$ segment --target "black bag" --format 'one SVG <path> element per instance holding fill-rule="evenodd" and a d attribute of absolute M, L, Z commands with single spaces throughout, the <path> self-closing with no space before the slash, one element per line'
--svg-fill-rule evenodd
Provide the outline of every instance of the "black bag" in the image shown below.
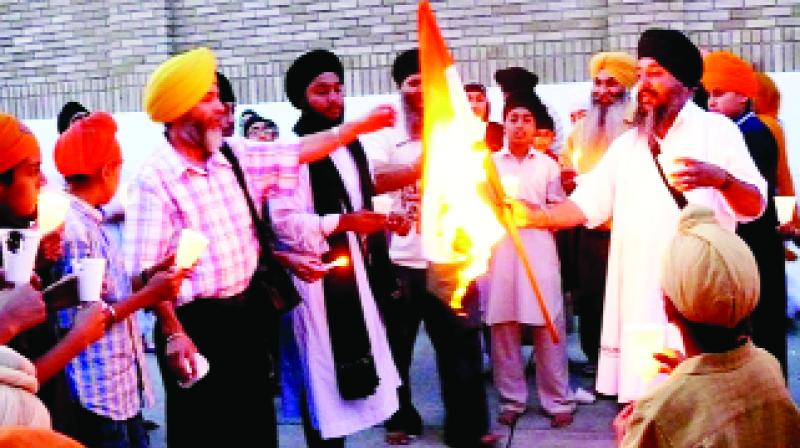
<path fill-rule="evenodd" d="M 276 239 L 269 222 L 269 212 L 266 206 L 263 212 L 263 218 L 259 218 L 255 206 L 247 188 L 243 172 L 239 163 L 227 142 L 221 146 L 221 152 L 231 165 L 235 176 L 247 202 L 260 246 L 259 262 L 247 290 L 248 298 L 256 299 L 256 303 L 263 303 L 267 314 L 276 319 L 292 309 L 300 303 L 301 299 L 288 272 L 276 259 L 272 253 Z"/>

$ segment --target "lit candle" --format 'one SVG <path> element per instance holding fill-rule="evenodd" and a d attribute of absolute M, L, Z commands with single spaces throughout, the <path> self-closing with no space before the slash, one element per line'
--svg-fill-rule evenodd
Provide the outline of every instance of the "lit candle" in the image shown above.
<path fill-rule="evenodd" d="M 796 207 L 796 201 L 795 196 L 775 196 L 774 198 L 776 207 L 777 215 L 780 224 L 782 225 L 786 224 L 791 221 Z"/>
<path fill-rule="evenodd" d="M 348 266 L 350 262 L 348 256 L 339 256 L 333 261 L 325 264 L 324 267 L 326 271 L 330 271 L 332 269 L 336 267 L 344 267 Z"/>
<path fill-rule="evenodd" d="M 43 235 L 51 232 L 60 226 L 64 222 L 66 214 L 68 210 L 70 201 L 68 197 L 61 193 L 53 191 L 42 191 L 39 195 L 37 208 L 38 210 L 37 224 L 40 231 Z"/>
<path fill-rule="evenodd" d="M 209 241 L 207 237 L 201 233 L 190 229 L 183 229 L 180 234 L 175 263 L 178 268 L 185 269 L 189 268 L 194 265 L 208 245 Z"/>
<path fill-rule="evenodd" d="M 666 326 L 658 324 L 642 324 L 638 325 L 633 325 L 626 330 L 628 340 L 630 344 L 630 350 L 622 359 L 622 368 L 636 373 L 646 385 L 658 375 L 659 363 L 653 357 L 654 354 L 660 352 L 665 349 Z"/>

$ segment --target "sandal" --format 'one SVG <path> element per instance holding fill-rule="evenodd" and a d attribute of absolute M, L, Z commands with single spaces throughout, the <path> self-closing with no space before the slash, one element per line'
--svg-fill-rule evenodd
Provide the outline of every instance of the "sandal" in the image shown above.
<path fill-rule="evenodd" d="M 515 425 L 520 416 L 524 413 L 523 412 L 511 409 L 505 409 L 499 414 L 498 419 L 498 423 L 507 426 L 511 426 Z"/>

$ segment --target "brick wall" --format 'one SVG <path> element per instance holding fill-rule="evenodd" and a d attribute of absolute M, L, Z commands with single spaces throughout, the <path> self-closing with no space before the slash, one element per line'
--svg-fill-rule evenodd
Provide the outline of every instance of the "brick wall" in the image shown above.
<path fill-rule="evenodd" d="M 26 118 L 53 117 L 64 102 L 75 98 L 93 109 L 120 111 L 140 110 L 141 89 L 150 71 L 170 54 L 199 45 L 211 46 L 218 55 L 222 71 L 230 76 L 241 103 L 284 100 L 282 74 L 296 56 L 311 48 L 334 48 L 346 65 L 346 90 L 352 96 L 393 91 L 389 68 L 396 52 L 414 45 L 416 37 L 416 2 L 412 0 L 73 0 L 0 0 L 0 108 Z M 800 0 L 682 0 L 670 1 L 614 0 L 449 0 L 431 2 L 465 79 L 491 83 L 492 73 L 501 66 L 520 65 L 533 69 L 544 83 L 585 80 L 588 58 L 596 51 L 611 49 L 634 50 L 639 32 L 654 25 L 686 30 L 695 42 L 708 49 L 730 48 L 766 71 L 800 71 Z"/>

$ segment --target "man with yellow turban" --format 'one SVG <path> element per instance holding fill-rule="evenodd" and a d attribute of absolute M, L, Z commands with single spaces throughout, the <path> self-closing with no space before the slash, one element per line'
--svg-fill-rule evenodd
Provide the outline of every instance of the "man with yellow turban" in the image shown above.
<path fill-rule="evenodd" d="M 734 54 L 722 50 L 705 55 L 702 83 L 709 94 L 708 105 L 710 111 L 722 114 L 734 121 L 742 132 L 750 154 L 768 185 L 767 194 L 767 206 L 762 216 L 754 221 L 739 225 L 737 232 L 752 250 L 761 273 L 761 298 L 752 318 L 754 343 L 772 353 L 781 363 L 784 373 L 787 374 L 787 326 L 786 311 L 787 299 L 783 244 L 777 230 L 778 223 L 774 200 L 777 179 L 779 155 L 776 141 L 768 127 L 757 117 L 752 109 L 752 102 L 758 91 L 758 81 L 751 65 Z"/>
<path fill-rule="evenodd" d="M 800 413 L 785 385 L 778 362 L 771 354 L 753 344 L 747 336 L 748 318 L 757 306 L 759 298 L 759 272 L 754 258 L 744 241 L 718 224 L 711 209 L 689 204 L 682 214 L 677 233 L 667 248 L 661 269 L 661 275 L 667 316 L 679 329 L 685 342 L 686 358 L 675 367 L 668 378 L 649 393 L 624 409 L 615 421 L 614 426 L 622 447 L 673 447 L 706 446 L 747 447 L 768 446 L 777 448 L 794 447 L 800 439 Z"/>
<path fill-rule="evenodd" d="M 592 82 L 590 106 L 585 116 L 577 121 L 565 144 L 565 149 L 560 158 L 562 168 L 562 184 L 569 193 L 575 188 L 574 178 L 591 170 L 604 154 L 612 141 L 632 126 L 626 119 L 631 103 L 629 93 L 636 81 L 636 59 L 625 52 L 602 52 L 593 56 L 590 62 L 590 74 Z M 571 290 L 579 319 L 579 330 L 581 346 L 589 362 L 584 372 L 593 374 L 598 361 L 606 275 L 610 240 L 610 221 L 597 229 L 576 229 L 572 232 L 563 233 L 561 243 L 567 239 L 572 250 L 562 251 L 562 269 L 567 286 Z"/>
<path fill-rule="evenodd" d="M 137 276 L 175 250 L 182 229 L 190 228 L 203 233 L 211 242 L 197 263 L 193 275 L 184 283 L 176 305 L 162 304 L 157 309 L 160 331 L 156 340 L 166 393 L 168 444 L 172 446 L 277 446 L 277 432 L 270 380 L 272 369 L 270 357 L 272 322 L 265 315 L 266 297 L 252 297 L 248 290 L 262 250 L 265 257 L 274 256 L 296 270 L 318 270 L 321 263 L 315 258 L 270 251 L 271 247 L 260 247 L 257 235 L 270 236 L 269 215 L 259 210 L 267 199 L 295 192 L 300 164 L 318 160 L 361 135 L 394 124 L 394 109 L 380 105 L 365 118 L 302 137 L 294 142 L 253 142 L 237 137 L 224 138 L 221 122 L 226 111 L 220 100 L 215 74 L 217 59 L 209 48 L 196 48 L 168 59 L 153 72 L 144 90 L 143 106 L 152 120 L 166 124 L 166 142 L 144 166 L 130 188 L 130 202 L 127 209 L 124 245 L 126 264 L 130 273 Z M 177 387 L 198 375 L 197 353 L 204 355 L 210 366 L 208 374 L 190 388 Z M 256 228 L 253 216 L 266 224 Z"/>

